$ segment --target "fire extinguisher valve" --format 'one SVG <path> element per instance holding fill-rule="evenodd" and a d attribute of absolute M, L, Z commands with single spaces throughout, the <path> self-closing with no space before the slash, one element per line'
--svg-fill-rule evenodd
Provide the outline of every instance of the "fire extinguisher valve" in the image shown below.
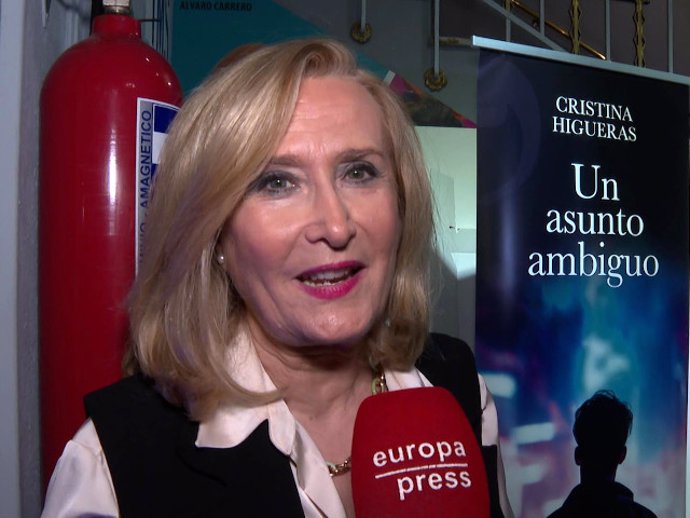
<path fill-rule="evenodd" d="M 123 14 L 127 15 L 131 14 L 130 3 L 131 5 L 131 0 L 103 0 L 103 7 L 106 14 Z"/>

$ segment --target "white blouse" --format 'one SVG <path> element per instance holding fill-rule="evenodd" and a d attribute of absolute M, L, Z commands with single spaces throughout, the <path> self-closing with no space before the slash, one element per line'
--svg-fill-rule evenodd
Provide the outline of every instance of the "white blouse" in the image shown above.
<path fill-rule="evenodd" d="M 290 458 L 292 471 L 306 518 L 346 518 L 345 511 L 321 453 L 305 430 L 294 418 L 283 399 L 261 407 L 251 408 L 228 404 L 220 405 L 209 419 L 200 423 L 196 443 L 198 447 L 230 448 L 240 444 L 264 421 L 268 420 L 270 438 L 274 446 Z M 119 517 L 118 505 L 108 466 L 94 424 L 89 419 L 67 444 L 50 480 L 42 518 L 68 518 L 84 516 Z M 230 349 L 229 368 L 237 374 L 235 379 L 245 387 L 260 391 L 275 390 L 275 386 L 266 373 L 248 340 L 238 340 L 236 346 Z M 479 378 L 482 409 L 482 445 L 498 444 L 497 414 L 492 398 L 480 374 Z M 414 368 L 406 372 L 386 370 L 385 374 L 388 390 L 432 386 L 422 373 Z M 506 496 L 504 474 L 499 448 L 498 476 L 501 505 L 506 518 L 513 516 Z M 235 369 L 235 365 L 242 365 L 242 369 Z"/>

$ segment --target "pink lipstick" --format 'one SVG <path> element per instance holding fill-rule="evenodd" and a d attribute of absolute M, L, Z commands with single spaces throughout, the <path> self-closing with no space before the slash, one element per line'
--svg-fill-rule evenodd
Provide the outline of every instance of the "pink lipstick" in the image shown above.
<path fill-rule="evenodd" d="M 357 285 L 361 277 L 360 273 L 364 267 L 361 263 L 354 261 L 348 261 L 339 263 L 321 266 L 316 268 L 310 269 L 300 274 L 297 278 L 300 282 L 303 290 L 310 295 L 317 298 L 327 300 L 337 299 L 346 295 Z"/>

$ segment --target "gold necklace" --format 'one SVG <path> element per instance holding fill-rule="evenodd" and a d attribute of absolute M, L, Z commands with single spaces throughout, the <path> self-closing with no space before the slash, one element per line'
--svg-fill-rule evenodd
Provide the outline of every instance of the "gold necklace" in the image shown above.
<path fill-rule="evenodd" d="M 376 395 L 388 391 L 384 370 L 380 364 L 374 368 L 374 375 L 372 380 L 371 389 L 372 395 Z M 351 456 L 348 456 L 342 463 L 334 463 L 326 461 L 330 477 L 332 478 L 346 473 L 350 471 L 352 466 L 351 463 Z"/>
<path fill-rule="evenodd" d="M 374 375 L 371 386 L 372 395 L 376 395 L 387 391 L 388 389 L 386 382 L 385 374 L 383 369 L 380 364 L 374 368 Z"/>
<path fill-rule="evenodd" d="M 327 465 L 330 477 L 332 478 L 339 475 L 345 474 L 351 470 L 351 456 L 348 456 L 343 463 L 333 463 L 326 461 L 326 465 Z"/>

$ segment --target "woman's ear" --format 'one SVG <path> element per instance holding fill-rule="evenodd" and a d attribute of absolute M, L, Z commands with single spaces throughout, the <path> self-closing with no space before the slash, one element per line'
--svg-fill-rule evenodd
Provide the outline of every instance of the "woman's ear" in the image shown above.
<path fill-rule="evenodd" d="M 215 242 L 214 252 L 214 259 L 219 265 L 225 269 L 225 258 L 223 249 L 224 233 L 224 228 L 221 228 L 217 235 Z"/>

